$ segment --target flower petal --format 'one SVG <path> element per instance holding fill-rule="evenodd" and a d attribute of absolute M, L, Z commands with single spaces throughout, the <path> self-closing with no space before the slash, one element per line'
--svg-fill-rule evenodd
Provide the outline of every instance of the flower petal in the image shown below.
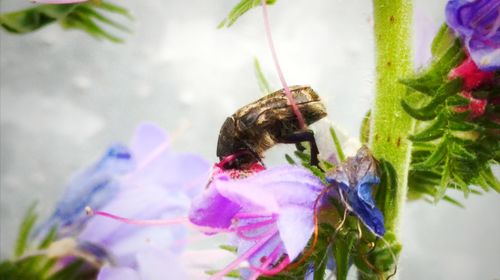
<path fill-rule="evenodd" d="M 120 265 L 131 265 L 134 261 L 134 254 L 140 249 L 155 246 L 167 249 L 171 247 L 173 242 L 184 237 L 186 233 L 182 227 L 158 227 L 133 225 L 125 224 L 121 222 L 97 217 L 90 219 L 83 231 L 79 234 L 79 240 L 92 242 L 108 249 Z M 122 216 L 129 218 L 138 220 L 143 219 L 166 219 L 185 215 L 189 206 L 189 199 L 181 193 L 177 193 L 169 192 L 162 188 L 156 187 L 145 187 L 143 188 L 131 188 L 123 190 L 122 192 L 103 208 L 103 211 L 111 213 L 118 213 Z"/>
<path fill-rule="evenodd" d="M 182 267 L 177 256 L 164 250 L 148 249 L 137 254 L 138 270 L 142 280 L 153 280 L 176 279 L 187 279 L 185 272 Z"/>
<path fill-rule="evenodd" d="M 314 175 L 307 169 L 297 166 L 282 166 L 268 169 L 260 172 L 250 177 L 238 180 L 232 180 L 216 181 L 215 186 L 223 196 L 247 209 L 256 210 L 262 210 L 273 213 L 279 213 L 281 207 L 296 205 L 312 209 L 314 203 L 320 192 L 325 187 L 319 178 Z"/>
<path fill-rule="evenodd" d="M 102 157 L 94 164 L 74 177 L 67 186 L 64 194 L 58 203 L 54 212 L 51 217 L 39 230 L 39 234 L 45 233 L 56 224 L 61 226 L 61 234 L 68 233 L 81 227 L 83 222 L 87 219 L 84 209 L 87 205 L 98 210 L 119 192 L 119 184 L 115 178 L 119 175 L 123 174 L 132 169 L 133 165 L 132 159 L 128 149 L 121 145 L 117 144 L 110 147 Z"/>
<path fill-rule="evenodd" d="M 314 213 L 313 209 L 301 207 L 287 207 L 282 209 L 278 221 L 279 232 L 285 248 L 290 260 L 294 260 L 304 249 L 312 235 L 314 230 Z"/>
<path fill-rule="evenodd" d="M 446 18 L 448 25 L 464 42 L 465 46 L 476 64 L 482 71 L 491 71 L 500 69 L 500 1 L 496 0 L 478 0 L 474 1 L 462 0 L 450 0 L 446 7 Z"/>
<path fill-rule="evenodd" d="M 189 213 L 189 218 L 192 223 L 197 225 L 218 228 L 229 228 L 232 223 L 232 220 L 235 214 L 241 210 L 241 206 L 229 200 L 220 194 L 217 188 L 211 186 L 204 191 L 201 195 L 193 199 Z"/>
<path fill-rule="evenodd" d="M 102 268 L 101 268 L 98 275 L 97 280 L 141 280 L 140 276 L 139 275 L 134 269 L 126 267 L 104 267 Z"/>
<path fill-rule="evenodd" d="M 380 179 L 376 176 L 370 174 L 365 176 L 359 181 L 357 189 L 357 194 L 360 199 L 369 206 L 373 208 L 375 207 L 375 204 L 372 197 L 372 187 L 380 183 Z"/>
<path fill-rule="evenodd" d="M 135 157 L 138 161 L 142 161 L 148 158 L 159 147 L 163 145 L 169 146 L 169 140 L 167 135 L 165 131 L 160 127 L 152 123 L 141 123 L 136 129 L 130 143 L 130 148 Z"/>

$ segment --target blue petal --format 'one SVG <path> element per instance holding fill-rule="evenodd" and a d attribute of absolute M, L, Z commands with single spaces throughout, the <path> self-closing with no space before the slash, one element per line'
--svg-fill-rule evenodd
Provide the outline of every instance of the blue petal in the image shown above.
<path fill-rule="evenodd" d="M 74 177 L 66 188 L 65 193 L 58 203 L 55 211 L 46 223 L 39 229 L 38 234 L 43 234 L 55 225 L 61 226 L 61 233 L 69 233 L 74 230 L 80 228 L 82 224 L 87 218 L 84 210 L 86 206 L 98 209 L 108 202 L 111 198 L 115 196 L 119 188 L 119 183 L 114 179 L 119 175 L 126 173 L 133 167 L 133 163 L 131 155 L 128 149 L 122 145 L 117 144 L 110 147 L 102 157 L 102 158 L 85 170 Z"/>
<path fill-rule="evenodd" d="M 372 197 L 372 187 L 380 182 L 380 180 L 378 176 L 372 175 L 365 175 L 358 183 L 357 190 L 357 194 L 360 199 L 372 208 L 374 208 L 375 204 Z"/>
<path fill-rule="evenodd" d="M 500 1 L 496 0 L 480 0 L 476 1 L 460 0 L 450 0 L 446 7 L 446 19 L 449 27 L 463 40 L 468 51 L 471 57 L 479 68 L 484 71 L 491 71 L 500 69 L 500 29 L 497 23 L 500 17 Z"/>
<path fill-rule="evenodd" d="M 356 193 L 352 192 L 348 194 L 348 200 L 351 207 L 353 211 L 360 219 L 366 226 L 370 231 L 379 236 L 383 236 L 385 233 L 384 220 L 383 216 L 381 212 L 378 208 L 371 206 L 365 202 L 356 194 Z"/>

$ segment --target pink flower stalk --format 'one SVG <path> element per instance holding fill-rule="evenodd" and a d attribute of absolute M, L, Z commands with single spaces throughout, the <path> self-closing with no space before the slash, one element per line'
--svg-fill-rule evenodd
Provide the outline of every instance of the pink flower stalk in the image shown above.
<path fill-rule="evenodd" d="M 454 107 L 455 111 L 460 113 L 463 112 L 470 111 L 470 118 L 474 119 L 479 117 L 483 115 L 485 112 L 488 101 L 485 99 L 478 99 L 473 97 L 471 92 L 467 91 L 466 92 L 462 92 L 461 95 L 466 98 L 471 102 L 467 105 Z"/>
<path fill-rule="evenodd" d="M 476 64 L 471 57 L 467 57 L 462 63 L 451 71 L 449 75 L 449 79 L 460 78 L 463 80 L 463 90 L 460 94 L 471 102 L 467 105 L 463 106 L 457 106 L 454 108 L 456 112 L 463 112 L 470 111 L 469 118 L 475 119 L 481 116 L 485 113 L 488 102 L 488 99 L 482 99 L 474 98 L 472 92 L 481 87 L 490 85 L 494 82 L 495 76 L 495 71 L 484 71 L 478 68 Z"/>
<path fill-rule="evenodd" d="M 492 83 L 494 79 L 494 71 L 483 71 L 479 69 L 474 61 L 469 57 L 450 72 L 449 77 L 450 79 L 457 78 L 461 78 L 464 82 L 464 86 L 463 90 L 468 91 L 475 89 L 483 85 L 486 85 Z"/>

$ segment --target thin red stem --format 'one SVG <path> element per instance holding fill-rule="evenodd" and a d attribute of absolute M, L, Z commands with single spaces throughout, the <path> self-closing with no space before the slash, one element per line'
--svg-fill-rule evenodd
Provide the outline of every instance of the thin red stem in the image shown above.
<path fill-rule="evenodd" d="M 278 75 L 292 109 L 298 120 L 299 126 L 302 129 L 306 129 L 307 127 L 304 119 L 296 103 L 286 82 L 282 71 L 280 65 L 274 45 L 271 31 L 268 13 L 266 0 L 261 0 L 263 11 L 263 15 L 266 35 L 269 46 Z"/>

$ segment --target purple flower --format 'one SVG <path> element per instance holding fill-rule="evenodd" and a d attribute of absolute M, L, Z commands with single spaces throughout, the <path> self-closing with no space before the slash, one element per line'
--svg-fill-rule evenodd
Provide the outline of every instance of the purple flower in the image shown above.
<path fill-rule="evenodd" d="M 208 162 L 196 155 L 173 153 L 169 148 L 170 142 L 164 131 L 152 124 L 143 124 L 137 128 L 129 148 L 114 145 L 102 159 L 73 180 L 53 216 L 69 227 L 77 224 L 80 231 L 76 237 L 82 249 L 93 248 L 90 252 L 105 251 L 96 255 L 107 257 L 107 265 L 100 272 L 99 279 L 157 279 L 166 275 L 183 274 L 174 256 L 180 252 L 182 244 L 178 242 L 186 237 L 187 230 L 183 225 L 163 226 L 133 225 L 99 217 L 81 220 L 74 218 L 83 213 L 85 205 L 89 205 L 95 210 L 116 214 L 135 220 L 172 219 L 186 216 L 190 205 L 191 198 L 203 190 L 208 176 L 210 167 Z M 179 220 L 188 221 L 184 218 Z"/>
<path fill-rule="evenodd" d="M 192 223 L 208 228 L 212 232 L 231 232 L 235 234 L 235 244 L 238 249 L 238 258 L 217 274 L 212 279 L 219 279 L 232 270 L 238 268 L 240 264 L 246 261 L 250 264 L 251 269 L 242 270 L 242 275 L 253 279 L 263 274 L 274 274 L 279 272 L 302 252 L 312 235 L 315 227 L 314 218 L 316 203 L 320 194 L 325 187 L 321 181 L 308 170 L 297 166 L 284 166 L 265 170 L 243 179 L 233 179 L 223 175 L 215 177 L 202 195 L 193 201 L 189 216 Z"/>
<path fill-rule="evenodd" d="M 328 182 L 339 186 L 341 199 L 352 212 L 354 212 L 370 231 L 379 236 L 384 236 L 385 230 L 383 216 L 379 209 L 376 207 L 372 197 L 372 187 L 378 184 L 380 180 L 377 174 L 377 168 L 375 159 L 371 155 L 367 147 L 363 146 L 358 152 L 355 157 L 350 157 L 340 166 L 328 173 L 326 178 Z"/>
<path fill-rule="evenodd" d="M 56 209 L 49 219 L 39 229 L 37 235 L 41 236 L 48 232 L 53 226 L 58 226 L 58 232 L 60 236 L 72 234 L 81 229 L 83 225 L 88 218 L 85 214 L 84 207 L 89 206 L 95 209 L 99 209 L 116 195 L 119 189 L 119 183 L 116 176 L 122 175 L 130 171 L 133 167 L 133 162 L 131 154 L 128 148 L 119 144 L 115 144 L 109 148 L 105 154 L 95 163 L 86 169 L 74 176 L 66 188 L 63 196 L 57 204 Z"/>
<path fill-rule="evenodd" d="M 480 69 L 484 71 L 496 70 L 500 69 L 500 0 L 450 0 L 446 7 L 446 17 L 449 27 L 453 29 L 464 42 L 467 49 L 471 57 Z"/>

